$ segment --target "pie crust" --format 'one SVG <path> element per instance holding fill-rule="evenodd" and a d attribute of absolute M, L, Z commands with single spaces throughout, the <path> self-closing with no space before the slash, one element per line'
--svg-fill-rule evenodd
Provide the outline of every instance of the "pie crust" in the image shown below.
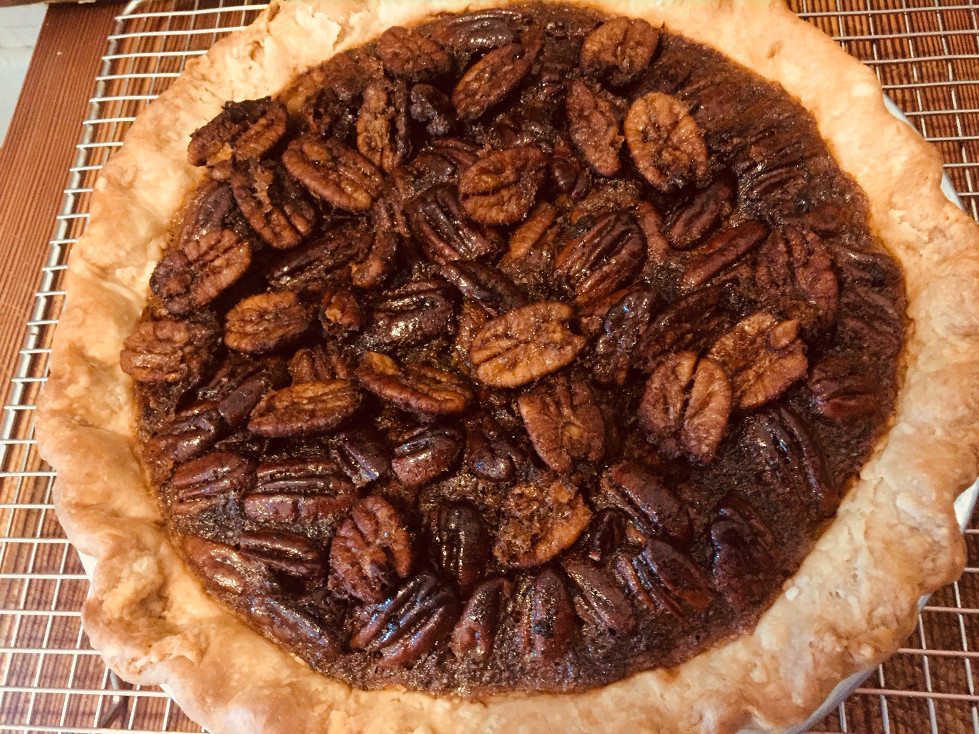
<path fill-rule="evenodd" d="M 953 511 L 953 500 L 979 474 L 979 361 L 979 227 L 940 192 L 941 158 L 908 127 L 888 113 L 874 74 L 780 4 L 610 1 L 592 3 L 608 13 L 644 18 L 718 50 L 767 79 L 778 82 L 813 115 L 835 158 L 870 198 L 870 227 L 905 269 L 909 320 L 901 388 L 891 426 L 849 489 L 834 520 L 752 633 L 727 641 L 671 670 L 651 670 L 585 693 L 534 695 L 517 693 L 470 701 L 400 690 L 360 691 L 316 673 L 300 660 L 262 637 L 206 593 L 169 541 L 153 494 L 133 451 L 136 411 L 131 379 L 120 370 L 119 354 L 147 299 L 149 277 L 165 246 L 172 219 L 204 173 L 186 162 L 187 136 L 219 112 L 224 101 L 263 97 L 282 88 L 298 73 L 346 48 L 359 46 L 390 26 L 416 23 L 433 13 L 501 5 L 497 2 L 382 2 L 274 3 L 252 26 L 219 42 L 140 115 L 96 185 L 88 230 L 75 246 L 67 268 L 65 306 L 53 344 L 51 373 L 37 409 L 37 432 L 41 452 L 58 472 L 54 498 L 61 522 L 78 550 L 98 559 L 84 612 L 85 630 L 110 667 L 137 684 L 166 684 L 186 713 L 216 732 L 496 731 L 715 732 L 786 727 L 804 720 L 844 676 L 874 666 L 897 647 L 913 628 L 919 598 L 956 578 L 964 566 L 964 545 Z"/>

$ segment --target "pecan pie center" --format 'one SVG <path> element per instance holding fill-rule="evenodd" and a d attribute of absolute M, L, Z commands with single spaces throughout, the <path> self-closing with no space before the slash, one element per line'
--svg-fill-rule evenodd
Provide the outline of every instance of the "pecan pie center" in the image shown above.
<path fill-rule="evenodd" d="M 188 158 L 203 174 L 150 281 L 151 299 L 121 356 L 140 403 L 141 457 L 151 473 L 172 537 L 209 590 L 251 625 L 327 674 L 365 689 L 388 685 L 471 696 L 516 690 L 576 691 L 684 660 L 734 632 L 749 629 L 805 557 L 880 435 L 892 409 L 905 326 L 903 274 L 868 231 L 865 197 L 835 164 L 809 115 L 783 92 L 707 49 L 640 19 L 608 18 L 587 7 L 546 3 L 442 16 L 415 28 L 396 28 L 303 74 L 276 97 L 231 103 L 192 136 Z"/>

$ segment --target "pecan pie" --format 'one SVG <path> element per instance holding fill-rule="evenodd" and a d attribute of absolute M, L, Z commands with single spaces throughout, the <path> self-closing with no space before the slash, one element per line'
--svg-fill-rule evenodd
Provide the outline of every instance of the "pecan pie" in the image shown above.
<path fill-rule="evenodd" d="M 777 6 L 605 4 L 341 4 L 272 6 L 253 27 L 220 43 L 138 120 L 123 151 L 104 171 L 89 231 L 69 265 L 69 297 L 40 414 L 43 450 L 59 470 L 59 515 L 76 543 L 99 558 L 86 624 L 111 664 L 136 681 L 168 683 L 191 714 L 218 731 L 600 730 L 722 731 L 796 723 L 847 673 L 873 664 L 906 634 L 918 598 L 956 575 L 963 559 L 950 499 L 975 477 L 977 368 L 976 228 L 937 192 L 938 161 L 884 107 L 869 73 Z"/>

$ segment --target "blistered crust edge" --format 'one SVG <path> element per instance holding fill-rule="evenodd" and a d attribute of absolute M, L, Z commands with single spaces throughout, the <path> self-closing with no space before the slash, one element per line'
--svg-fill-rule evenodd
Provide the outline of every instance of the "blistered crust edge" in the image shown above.
<path fill-rule="evenodd" d="M 872 667 L 901 643 L 913 627 L 919 597 L 956 578 L 964 565 L 964 544 L 951 509 L 954 497 L 977 477 L 979 377 L 979 228 L 940 193 L 941 160 L 910 128 L 887 113 L 874 74 L 780 4 L 732 3 L 597 2 L 607 12 L 646 18 L 715 48 L 785 88 L 813 113 L 838 162 L 869 195 L 873 230 L 905 267 L 912 324 L 903 385 L 891 430 L 862 471 L 834 521 L 752 633 L 719 646 L 672 670 L 651 671 L 585 694 L 506 696 L 471 702 L 401 691 L 362 692 L 326 678 L 254 632 L 209 598 L 173 550 L 131 447 L 135 414 L 130 380 L 118 367 L 118 353 L 147 299 L 149 274 L 164 246 L 171 218 L 202 174 L 185 162 L 188 134 L 219 112 L 223 100 L 261 97 L 284 86 L 295 74 L 345 48 L 361 44 L 391 25 L 415 22 L 433 13 L 502 3 L 384 1 L 273 5 L 253 26 L 220 42 L 207 54 L 189 63 L 183 75 L 135 121 L 122 149 L 107 163 L 96 186 L 88 232 L 75 244 L 66 276 L 67 299 L 51 352 L 51 374 L 37 408 L 37 431 L 41 453 L 58 471 L 54 502 L 73 544 L 99 559 L 83 617 L 89 636 L 111 667 L 135 683 L 165 683 L 188 714 L 216 732 L 572 732 L 731 732 L 743 727 L 778 729 L 803 720 L 845 675 Z"/>

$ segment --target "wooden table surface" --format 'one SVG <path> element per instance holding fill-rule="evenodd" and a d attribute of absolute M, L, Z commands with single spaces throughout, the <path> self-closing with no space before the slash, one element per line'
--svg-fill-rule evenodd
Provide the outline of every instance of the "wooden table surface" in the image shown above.
<path fill-rule="evenodd" d="M 89 101 L 116 16 L 124 4 L 101 2 L 89 4 L 62 3 L 50 5 L 16 111 L 0 154 L 0 382 L 7 398 L 40 279 L 59 211 L 84 120 L 92 113 Z M 891 96 L 936 143 L 951 166 L 947 171 L 975 216 L 974 184 L 979 179 L 979 106 L 979 25 L 976 7 L 963 2 L 940 8 L 927 2 L 798 0 L 792 8 L 805 12 L 826 32 L 848 38 L 847 50 L 876 66 Z M 871 689 L 849 700 L 846 720 L 835 714 L 820 724 L 820 730 L 859 732 L 979 732 L 976 695 L 968 663 L 963 674 L 959 651 L 953 656 L 955 665 L 943 665 L 941 657 L 922 674 L 919 662 L 926 635 L 923 622 L 918 641 L 910 640 L 907 651 L 888 664 L 887 677 L 864 684 L 870 688 L 901 689 L 908 697 L 882 704 L 883 698 Z M 936 611 L 935 623 L 927 629 L 927 646 L 958 650 L 979 648 L 979 614 L 941 617 Z M 930 606 L 941 611 L 956 605 L 979 608 L 979 573 L 967 574 L 957 587 L 937 593 Z M 971 567 L 979 566 L 976 550 L 969 535 Z M 129 717 L 132 728 L 151 728 Z M 170 7 L 167 3 L 150 3 L 153 8 Z M 4 729 L 0 699 L 0 731 Z"/>

